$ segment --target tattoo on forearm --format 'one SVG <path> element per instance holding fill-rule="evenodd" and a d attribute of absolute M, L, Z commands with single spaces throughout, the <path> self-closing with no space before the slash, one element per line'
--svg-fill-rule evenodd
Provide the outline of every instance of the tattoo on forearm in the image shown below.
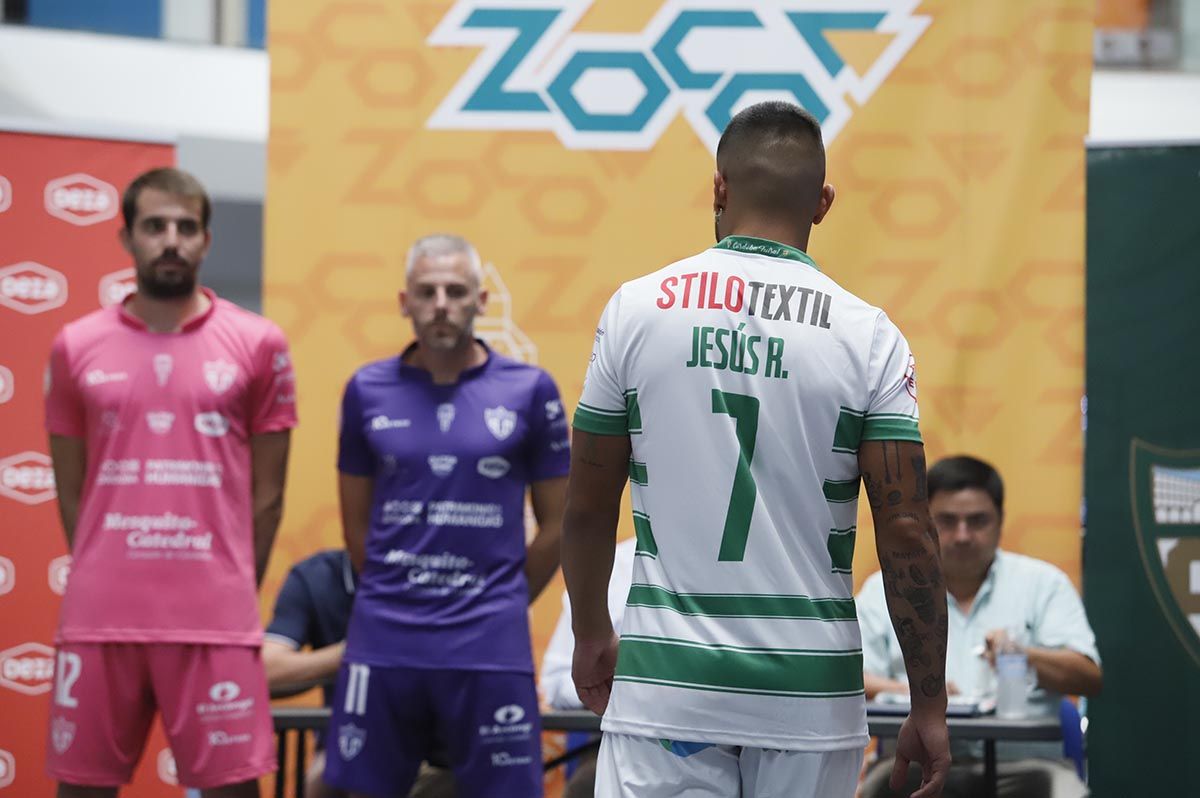
<path fill-rule="evenodd" d="M 889 506 L 896 506 L 902 503 L 903 499 L 902 491 L 896 490 L 890 492 L 887 497 L 887 502 Z"/>
<path fill-rule="evenodd" d="M 931 698 L 940 694 L 944 688 L 944 678 L 935 674 L 930 674 L 921 681 L 921 690 L 924 695 Z"/>
<path fill-rule="evenodd" d="M 922 502 L 927 500 L 927 478 L 925 458 L 923 453 L 911 458 L 911 463 L 913 467 L 916 481 L 913 497 L 914 501 Z"/>
<path fill-rule="evenodd" d="M 870 472 L 864 472 L 862 476 L 866 489 L 869 503 L 872 508 L 877 509 L 881 508 L 883 503 L 880 483 Z"/>

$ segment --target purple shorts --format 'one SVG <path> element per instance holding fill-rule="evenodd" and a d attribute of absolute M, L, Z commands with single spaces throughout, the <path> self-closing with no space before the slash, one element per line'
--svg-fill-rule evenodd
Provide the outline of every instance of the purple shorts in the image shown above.
<path fill-rule="evenodd" d="M 455 775 L 458 795 L 494 798 L 540 798 L 543 794 L 540 715 L 533 675 L 528 673 L 382 667 L 344 661 L 341 667 L 327 737 L 328 750 L 324 778 L 330 785 L 379 798 L 407 795 L 422 763 L 434 749 L 444 753 Z"/>

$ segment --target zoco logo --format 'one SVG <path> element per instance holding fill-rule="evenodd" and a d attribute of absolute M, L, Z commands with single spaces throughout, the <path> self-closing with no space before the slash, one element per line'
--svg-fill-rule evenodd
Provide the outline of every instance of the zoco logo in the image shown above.
<path fill-rule="evenodd" d="M 54 668 L 53 649 L 43 644 L 35 642 L 27 642 L 0 652 L 0 686 L 29 695 L 36 695 L 48 692 L 52 686 Z"/>
<path fill-rule="evenodd" d="M 711 151 L 732 116 L 747 105 L 767 99 L 782 99 L 802 105 L 821 122 L 826 141 L 833 140 L 857 107 L 866 103 L 930 24 L 930 18 L 913 14 L 920 0 L 850 0 L 816 3 L 806 0 L 668 0 L 640 33 L 574 33 L 575 26 L 592 4 L 592 0 L 535 1 L 459 0 L 429 36 L 429 45 L 484 48 L 428 121 L 430 128 L 484 130 L 551 130 L 571 149 L 650 149 L 681 111 Z"/>
<path fill-rule="evenodd" d="M 115 217 L 119 209 L 118 193 L 113 185 L 85 173 L 76 173 L 48 181 L 44 190 L 45 210 L 51 215 L 77 226 L 87 226 L 106 221 Z"/>
<path fill-rule="evenodd" d="M 0 269 L 0 304 L 27 315 L 42 313 L 62 306 L 66 302 L 68 295 L 68 285 L 66 277 L 59 271 L 32 261 L 24 261 Z"/>
<path fill-rule="evenodd" d="M 38 452 L 26 451 L 0 460 L 0 494 L 21 503 L 33 505 L 48 501 L 56 497 L 54 477 L 49 456 Z"/>
<path fill-rule="evenodd" d="M 104 275 L 100 280 L 98 286 L 98 296 L 101 307 L 108 307 L 121 303 L 127 296 L 136 291 L 136 273 L 134 268 L 126 268 Z"/>

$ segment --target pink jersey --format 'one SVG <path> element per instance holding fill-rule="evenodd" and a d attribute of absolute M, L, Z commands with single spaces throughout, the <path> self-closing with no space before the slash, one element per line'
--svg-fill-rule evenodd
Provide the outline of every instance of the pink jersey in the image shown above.
<path fill-rule="evenodd" d="M 87 472 L 76 526 L 71 574 L 62 609 L 56 642 L 142 642 L 258 644 L 261 634 L 255 586 L 249 437 L 289 428 L 296 424 L 294 376 L 285 339 L 276 324 L 210 294 L 211 308 L 176 334 L 155 334 L 120 305 L 97 311 L 65 326 L 53 343 L 47 384 L 46 421 L 49 433 L 86 439 Z"/>

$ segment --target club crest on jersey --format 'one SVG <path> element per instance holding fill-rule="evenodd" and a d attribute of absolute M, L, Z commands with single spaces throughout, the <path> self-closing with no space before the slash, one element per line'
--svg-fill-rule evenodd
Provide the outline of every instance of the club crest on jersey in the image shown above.
<path fill-rule="evenodd" d="M 167 384 L 173 369 L 173 358 L 170 354 L 164 353 L 160 353 L 153 356 L 153 367 L 155 374 L 157 385 L 162 388 Z"/>
<path fill-rule="evenodd" d="M 223 394 L 231 388 L 237 376 L 238 368 L 235 364 L 220 359 L 215 361 L 205 361 L 203 365 L 204 377 L 208 386 L 214 393 Z"/>
<path fill-rule="evenodd" d="M 55 717 L 51 725 L 51 733 L 52 743 L 55 751 L 61 754 L 69 749 L 75 738 L 76 724 L 62 717 Z"/>
<path fill-rule="evenodd" d="M 516 413 L 501 406 L 493 408 L 485 408 L 484 415 L 486 426 L 497 440 L 506 440 L 513 432 L 516 425 Z"/>
<path fill-rule="evenodd" d="M 338 742 L 339 752 L 344 760 L 352 760 L 361 752 L 365 744 L 366 730 L 358 727 L 353 724 L 345 724 L 339 728 Z"/>
<path fill-rule="evenodd" d="M 442 433 L 448 432 L 454 420 L 456 412 L 455 407 L 452 403 L 444 403 L 438 405 L 436 411 L 439 428 Z"/>

